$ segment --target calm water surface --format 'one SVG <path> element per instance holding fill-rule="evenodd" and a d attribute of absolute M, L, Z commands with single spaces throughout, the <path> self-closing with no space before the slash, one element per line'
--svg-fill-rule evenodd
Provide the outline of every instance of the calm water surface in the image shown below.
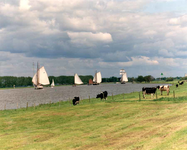
<path fill-rule="evenodd" d="M 31 106 L 35 103 L 36 105 L 43 104 L 51 102 L 57 102 L 60 100 L 67 101 L 65 100 L 73 99 L 73 97 L 78 96 L 82 98 L 80 99 L 87 99 L 90 97 L 95 99 L 96 95 L 103 91 L 108 91 L 109 96 L 114 95 L 125 93 L 129 93 L 137 91 L 141 91 L 142 87 L 154 87 L 160 84 L 136 84 L 128 83 L 126 84 L 111 84 L 91 85 L 81 85 L 76 87 L 68 86 L 60 86 L 52 88 L 48 87 L 45 88 L 41 90 L 36 90 L 33 88 L 14 89 L 0 90 L 0 110 L 4 110 L 5 105 L 6 105 L 6 109 L 16 109 L 18 103 L 18 107 L 26 107 L 27 101 L 30 107 Z"/>

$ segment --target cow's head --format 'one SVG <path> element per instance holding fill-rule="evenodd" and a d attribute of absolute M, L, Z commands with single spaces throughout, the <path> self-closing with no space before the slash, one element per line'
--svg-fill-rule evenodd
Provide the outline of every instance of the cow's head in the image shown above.
<path fill-rule="evenodd" d="M 95 97 L 97 98 L 101 98 L 101 94 L 99 94 Z"/>
<path fill-rule="evenodd" d="M 74 97 L 75 100 L 78 101 L 81 99 L 78 97 Z"/>
<path fill-rule="evenodd" d="M 99 94 L 98 94 L 96 98 L 101 98 L 102 100 L 103 96 L 103 93 Z"/>

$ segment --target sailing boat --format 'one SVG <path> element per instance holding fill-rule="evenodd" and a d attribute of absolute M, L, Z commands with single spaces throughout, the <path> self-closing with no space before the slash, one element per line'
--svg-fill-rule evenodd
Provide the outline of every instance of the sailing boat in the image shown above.
<path fill-rule="evenodd" d="M 75 87 L 77 85 L 83 84 L 83 83 L 79 76 L 77 75 L 79 74 L 75 74 L 74 77 L 74 83 Z"/>
<path fill-rule="evenodd" d="M 93 80 L 91 79 L 89 79 L 89 81 L 88 85 L 93 85 Z"/>
<path fill-rule="evenodd" d="M 54 81 L 54 79 L 52 79 L 51 88 L 53 88 L 55 86 Z"/>
<path fill-rule="evenodd" d="M 102 79 L 101 72 L 98 72 L 96 71 L 93 81 L 93 85 L 100 85 L 98 84 L 102 82 Z"/>
<path fill-rule="evenodd" d="M 124 69 L 121 69 L 120 71 L 120 75 L 122 75 L 121 80 L 120 78 L 121 84 L 126 84 L 124 83 L 128 82 L 127 74 Z"/>
<path fill-rule="evenodd" d="M 37 64 L 37 71 L 35 75 L 33 77 L 32 81 L 34 85 L 35 89 L 43 89 L 43 85 L 47 85 L 50 84 L 49 81 L 47 73 L 44 67 L 44 66 L 40 68 L 39 69 L 39 64 Z"/>

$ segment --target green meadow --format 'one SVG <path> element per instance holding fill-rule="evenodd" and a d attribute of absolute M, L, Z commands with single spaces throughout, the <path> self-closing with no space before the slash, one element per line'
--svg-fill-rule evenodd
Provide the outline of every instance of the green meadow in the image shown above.
<path fill-rule="evenodd" d="M 157 100 L 156 98 L 156 94 L 152 100 L 150 95 L 146 95 L 146 99 L 142 99 L 142 93 L 136 92 L 128 94 L 124 94 L 113 96 L 109 96 L 106 101 L 98 99 L 90 99 L 81 100 L 80 105 L 73 106 L 70 101 L 64 102 L 41 105 L 35 107 L 23 108 L 16 110 L 6 110 L 0 111 L 0 149 L 5 150 L 75 150 L 91 150 L 95 149 L 100 150 L 114 150 L 118 149 L 122 150 L 153 149 L 151 150 L 174 149 L 187 149 L 187 83 L 176 88 L 174 84 L 170 89 L 170 94 L 168 97 L 165 91 L 162 97 L 157 89 Z"/>

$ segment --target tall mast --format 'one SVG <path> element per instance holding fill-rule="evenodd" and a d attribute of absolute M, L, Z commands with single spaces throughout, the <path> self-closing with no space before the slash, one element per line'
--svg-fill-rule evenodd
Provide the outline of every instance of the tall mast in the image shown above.
<path fill-rule="evenodd" d="M 39 83 L 39 63 L 37 61 L 37 86 Z"/>
<path fill-rule="evenodd" d="M 33 63 L 33 78 L 34 76 L 34 61 Z"/>

